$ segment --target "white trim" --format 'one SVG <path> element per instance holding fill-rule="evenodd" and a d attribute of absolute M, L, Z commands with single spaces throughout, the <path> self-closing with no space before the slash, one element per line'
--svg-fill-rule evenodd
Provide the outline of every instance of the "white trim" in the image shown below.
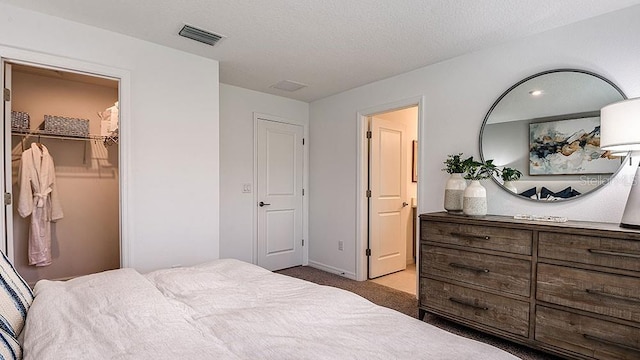
<path fill-rule="evenodd" d="M 302 265 L 308 265 L 309 261 L 309 200 L 309 146 L 308 142 L 309 138 L 309 126 L 305 123 L 294 120 L 272 115 L 255 112 L 253 113 L 254 121 L 253 145 L 254 149 L 253 184 L 253 204 L 257 204 L 258 200 L 257 195 L 257 179 L 258 169 L 257 138 L 258 120 L 264 120 L 300 126 L 302 125 L 305 142 L 303 149 L 303 188 L 305 192 L 302 198 L 303 202 L 303 213 L 302 217 L 303 225 L 303 237 L 304 241 Z M 255 205 L 252 214 L 253 239 L 252 256 L 252 263 L 257 264 L 258 243 L 257 216 L 258 209 Z"/>
<path fill-rule="evenodd" d="M 356 239 L 355 250 L 356 276 L 355 280 L 362 281 L 367 280 L 367 258 L 365 254 L 367 247 L 366 239 L 368 234 L 367 221 L 367 199 L 365 195 L 367 188 L 367 179 L 364 175 L 368 172 L 367 163 L 367 144 L 366 137 L 367 127 L 366 125 L 367 117 L 378 114 L 403 109 L 418 105 L 418 127 L 417 131 L 418 149 L 418 154 L 422 154 L 421 130 L 424 123 L 424 112 L 425 96 L 417 96 L 410 98 L 404 99 L 393 102 L 359 110 L 356 115 L 357 129 L 357 164 L 356 169 L 358 169 L 356 178 L 357 184 L 356 199 Z M 416 198 L 420 200 L 420 175 L 418 179 L 417 194 Z M 417 225 L 416 248 L 419 249 L 419 225 Z M 418 215 L 422 209 L 418 200 L 417 209 Z M 417 165 L 419 176 L 421 166 L 419 161 Z M 418 254 L 416 254 L 416 263 L 419 263 Z"/>
<path fill-rule="evenodd" d="M 2 176 L 0 180 L 0 192 L 3 196 L 2 203 L 0 207 L 0 233 L 2 245 L 0 251 L 4 252 L 11 263 L 15 263 L 14 258 L 14 248 L 13 243 L 7 240 L 13 236 L 11 227 L 7 226 L 7 218 L 11 217 L 10 213 L 7 217 L 7 212 L 8 206 L 4 205 L 4 194 L 9 193 L 12 186 L 11 182 L 9 178 L 11 173 L 10 164 L 5 163 L 7 154 L 11 154 L 11 136 L 10 131 L 3 130 L 10 127 L 10 120 L 5 116 L 7 115 L 6 102 L 0 99 L 0 115 L 3 119 L 2 128 L 2 137 L 3 139 L 2 152 L 4 156 L 2 160 Z M 5 71 L 6 67 L 5 59 L 0 57 L 0 86 L 4 91 L 4 85 L 7 81 L 8 77 Z M 2 98 L 4 98 L 3 91 L 0 91 Z M 5 185 L 9 182 L 9 186 Z"/>
<path fill-rule="evenodd" d="M 133 231 L 134 222 L 130 217 L 131 191 L 132 187 L 131 180 L 131 121 L 131 74 L 129 70 L 111 67 L 79 60 L 0 45 L 0 58 L 9 62 L 60 70 L 119 80 L 119 114 L 120 118 L 119 127 L 119 177 L 120 199 L 120 267 L 132 267 L 134 263 L 133 248 L 131 242 Z M 4 101 L 1 107 L 4 111 Z"/>
<path fill-rule="evenodd" d="M 353 280 L 357 280 L 356 274 L 348 271 L 331 266 L 321 263 L 313 261 L 309 261 L 309 266 L 327 272 L 339 275 Z"/>

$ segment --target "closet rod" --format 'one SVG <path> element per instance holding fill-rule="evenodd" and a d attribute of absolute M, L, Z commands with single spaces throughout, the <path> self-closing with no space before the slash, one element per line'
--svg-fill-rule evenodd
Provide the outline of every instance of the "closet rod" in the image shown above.
<path fill-rule="evenodd" d="M 12 135 L 17 136 L 21 136 L 25 138 L 33 136 L 34 137 L 47 138 L 67 140 L 84 140 L 82 141 L 95 140 L 101 141 L 106 138 L 105 136 L 91 135 L 84 137 L 77 137 L 51 134 L 35 132 L 16 132 L 12 131 Z"/>

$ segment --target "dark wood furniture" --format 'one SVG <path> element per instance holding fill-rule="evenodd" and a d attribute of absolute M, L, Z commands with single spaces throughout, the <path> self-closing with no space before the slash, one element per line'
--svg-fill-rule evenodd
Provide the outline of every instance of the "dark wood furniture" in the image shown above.
<path fill-rule="evenodd" d="M 532 347 L 572 359 L 640 359 L 640 231 L 622 229 L 616 224 L 571 221 L 564 223 L 555 223 L 519 220 L 504 216 L 469 217 L 441 212 L 420 215 L 420 246 L 419 277 L 420 318 L 429 312 L 477 329 Z"/>

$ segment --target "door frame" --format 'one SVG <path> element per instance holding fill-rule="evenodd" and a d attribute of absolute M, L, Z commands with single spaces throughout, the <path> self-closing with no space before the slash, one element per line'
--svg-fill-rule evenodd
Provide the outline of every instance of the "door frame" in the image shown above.
<path fill-rule="evenodd" d="M 130 71 L 74 59 L 0 45 L 0 60 L 18 64 L 85 74 L 91 76 L 112 78 L 119 80 L 119 115 L 120 119 L 119 126 L 119 145 L 118 153 L 119 169 L 120 245 L 120 268 L 133 267 L 133 259 L 131 239 L 133 238 L 133 222 L 129 221 L 131 214 L 129 207 L 130 194 L 132 190 L 131 175 L 131 120 L 131 75 Z M 3 203 L 2 216 L 2 238 L 0 242 L 8 247 L 8 241 L 5 237 L 4 224 L 4 212 L 6 208 Z M 3 179 L 0 183 L 0 191 L 3 195 L 5 191 L 4 176 L 4 165 L 2 169 Z M 4 67 L 0 71 L 0 83 L 4 85 Z M 5 102 L 1 100 L 0 111 L 4 114 Z M 12 251 L 7 256 L 12 263 L 15 258 Z M 2 129 L 3 138 L 9 133 L 11 129 Z M 7 156 L 2 149 L 3 163 Z"/>
<path fill-rule="evenodd" d="M 424 112 L 425 96 L 417 96 L 396 101 L 391 103 L 383 104 L 359 110 L 356 117 L 357 132 L 356 199 L 356 241 L 355 246 L 356 280 L 361 281 L 367 280 L 367 258 L 366 251 L 368 243 L 368 199 L 366 195 L 368 188 L 368 145 L 366 133 L 368 129 L 367 118 L 378 114 L 390 112 L 416 106 L 418 107 L 418 127 L 417 131 L 418 149 L 418 154 L 422 154 L 422 146 L 421 135 L 425 117 Z M 418 161 L 417 168 L 418 174 L 417 197 L 417 213 L 420 214 L 420 180 L 423 176 L 421 173 L 420 161 Z M 418 226 L 416 240 L 416 246 L 418 246 L 419 240 L 419 228 Z M 416 264 L 419 263 L 418 254 L 416 254 Z"/>
<path fill-rule="evenodd" d="M 302 197 L 302 233 L 304 241 L 304 245 L 302 251 L 302 265 L 308 265 L 309 259 L 309 244 L 310 246 L 308 225 L 309 203 L 308 199 L 309 197 L 309 141 L 308 124 L 298 121 L 277 116 L 257 112 L 253 112 L 253 126 L 254 130 L 253 137 L 253 162 L 254 160 L 253 173 L 252 195 L 253 201 L 252 223 L 253 231 L 252 263 L 257 265 L 258 259 L 258 228 L 257 224 L 258 218 L 258 196 L 257 192 L 258 174 L 258 156 L 257 152 L 258 144 L 258 121 L 263 120 L 293 125 L 302 126 L 303 130 L 304 143 L 303 150 L 303 169 L 302 173 L 303 179 L 303 188 L 304 194 Z"/>

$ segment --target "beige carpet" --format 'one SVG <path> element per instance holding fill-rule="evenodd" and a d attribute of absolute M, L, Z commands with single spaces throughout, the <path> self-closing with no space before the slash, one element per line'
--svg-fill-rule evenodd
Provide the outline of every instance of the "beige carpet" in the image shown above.
<path fill-rule="evenodd" d="M 331 286 L 351 291 L 379 305 L 394 309 L 410 316 L 417 318 L 418 314 L 418 302 L 414 295 L 377 284 L 371 281 L 360 282 L 348 279 L 341 276 L 306 266 L 300 266 L 277 271 L 279 273 L 313 282 L 318 284 Z M 560 358 L 513 343 L 457 324 L 428 313 L 423 320 L 428 323 L 453 333 L 492 345 L 505 350 L 523 359 L 530 360 L 559 360 Z"/>

